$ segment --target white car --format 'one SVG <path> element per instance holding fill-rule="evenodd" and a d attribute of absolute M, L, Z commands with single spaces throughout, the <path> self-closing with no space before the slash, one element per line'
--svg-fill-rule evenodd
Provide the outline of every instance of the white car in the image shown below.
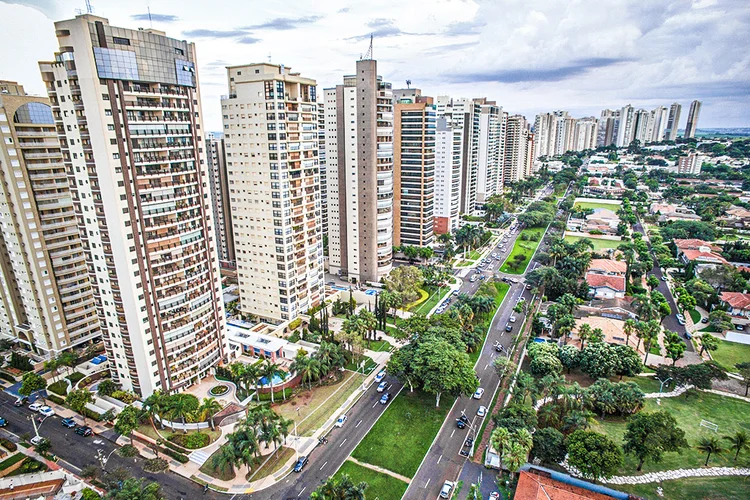
<path fill-rule="evenodd" d="M 473 395 L 473 398 L 476 399 L 481 399 L 484 393 L 484 389 L 480 387 L 476 391 Z"/>
<path fill-rule="evenodd" d="M 29 405 L 29 410 L 37 412 L 41 410 L 41 409 L 46 406 L 43 403 L 39 402 L 34 402 Z"/>
<path fill-rule="evenodd" d="M 479 406 L 478 411 L 477 409 L 477 414 L 479 417 L 483 417 L 485 416 L 487 412 L 487 408 L 484 406 Z"/>
<path fill-rule="evenodd" d="M 46 417 L 50 417 L 56 414 L 55 413 L 54 411 L 51 407 L 47 406 L 43 406 L 38 412 Z"/>
<path fill-rule="evenodd" d="M 455 483 L 446 480 L 440 492 L 440 498 L 449 499 L 450 497 Z"/>
<path fill-rule="evenodd" d="M 377 392 L 380 393 L 384 392 L 384 391 L 387 387 L 387 382 L 383 381 L 377 387 Z"/>
<path fill-rule="evenodd" d="M 381 371 L 376 375 L 375 380 L 374 378 L 375 383 L 380 383 L 384 378 L 386 374 L 386 372 L 385 371 Z"/>
<path fill-rule="evenodd" d="M 30 441 L 34 446 L 38 445 L 42 442 L 46 440 L 46 438 L 37 435 L 37 436 L 32 437 Z"/>
<path fill-rule="evenodd" d="M 347 415 L 343 415 L 339 417 L 333 427 L 342 428 L 347 419 Z"/>

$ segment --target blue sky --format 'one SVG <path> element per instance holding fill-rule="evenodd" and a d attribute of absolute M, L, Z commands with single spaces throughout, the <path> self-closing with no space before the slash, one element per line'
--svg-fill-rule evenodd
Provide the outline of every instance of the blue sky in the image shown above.
<path fill-rule="evenodd" d="M 490 1 L 460 0 L 298 1 L 223 0 L 211 2 L 191 0 L 114 1 L 92 0 L 96 14 L 110 19 L 111 24 L 133 28 L 149 26 L 148 7 L 151 11 L 151 25 L 176 38 L 183 38 L 197 43 L 204 116 L 209 130 L 221 130 L 220 95 L 226 93 L 225 66 L 253 62 L 282 63 L 327 87 L 341 82 L 343 75 L 353 72 L 354 62 L 367 50 L 370 34 L 375 34 L 374 53 L 381 74 L 398 89 L 408 79 L 426 95 L 485 96 L 498 102 L 507 112 L 524 114 L 531 121 L 536 113 L 566 108 L 575 116 L 599 116 L 600 110 L 630 104 L 648 109 L 678 101 L 686 108 L 694 98 L 704 101 L 699 127 L 750 127 L 750 3 L 746 0 L 498 0 Z M 83 0 L 75 3 L 49 0 L 0 0 L 0 78 L 20 81 L 32 93 L 44 92 L 35 61 L 51 59 L 57 46 L 52 21 L 74 17 L 76 8 L 86 8 Z"/>

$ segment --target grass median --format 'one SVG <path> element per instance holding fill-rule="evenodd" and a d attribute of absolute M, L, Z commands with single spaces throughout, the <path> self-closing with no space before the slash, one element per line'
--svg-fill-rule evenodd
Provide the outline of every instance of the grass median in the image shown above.
<path fill-rule="evenodd" d="M 537 227 L 533 228 L 526 228 L 521 231 L 516 239 L 512 250 L 500 269 L 501 272 L 509 274 L 523 274 L 530 260 L 540 243 L 544 234 L 546 228 L 542 227 Z"/>
<path fill-rule="evenodd" d="M 423 314 L 427 315 L 440 301 L 444 299 L 446 295 L 450 290 L 448 286 L 439 288 L 431 287 L 426 287 L 426 290 L 429 294 L 429 298 L 418 305 L 410 309 L 410 312 L 417 314 Z"/>
<path fill-rule="evenodd" d="M 468 354 L 472 365 L 475 365 L 481 354 L 481 349 L 483 345 L 489 329 L 491 325 L 490 324 L 497 310 L 502 303 L 510 288 L 510 285 L 504 282 L 494 282 L 495 287 L 499 293 L 494 297 L 495 301 L 495 306 L 492 311 L 490 311 L 480 324 L 475 325 L 475 328 L 482 330 L 482 341 L 476 351 Z"/>
<path fill-rule="evenodd" d="M 439 408 L 435 408 L 435 396 L 419 391 L 409 392 L 407 386 L 392 402 L 373 427 L 355 449 L 352 456 L 359 461 L 378 466 L 407 477 L 413 477 L 439 430 L 451 406 L 451 401 L 444 401 Z"/>
<path fill-rule="evenodd" d="M 376 498 L 382 500 L 400 500 L 406 491 L 408 484 L 394 477 L 359 465 L 351 461 L 346 461 L 335 475 L 338 478 L 345 474 L 351 478 L 352 482 L 356 484 L 363 481 L 369 484 L 364 493 L 369 497 Z"/>

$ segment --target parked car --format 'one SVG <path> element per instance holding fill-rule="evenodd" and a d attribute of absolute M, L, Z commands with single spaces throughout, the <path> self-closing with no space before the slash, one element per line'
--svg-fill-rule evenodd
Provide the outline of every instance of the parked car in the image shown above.
<path fill-rule="evenodd" d="M 664 275 L 662 275 L 661 278 L 661 280 L 666 282 L 667 281 L 667 277 Z"/>
<path fill-rule="evenodd" d="M 701 323 L 705 323 L 704 324 L 709 322 L 709 318 L 708 317 L 704 317 L 701 319 Z"/>
<path fill-rule="evenodd" d="M 377 387 L 377 392 L 382 393 L 387 387 L 387 382 L 383 381 Z"/>
<path fill-rule="evenodd" d="M 347 419 L 347 416 L 345 415 L 341 415 L 337 420 L 334 425 L 334 427 L 340 428 L 343 427 L 343 426 Z"/>
<path fill-rule="evenodd" d="M 506 323 L 505 331 L 507 332 L 511 332 L 513 328 L 511 324 L 509 322 L 507 325 Z"/>
<path fill-rule="evenodd" d="M 72 418 L 63 418 L 61 422 L 62 426 L 69 428 L 73 428 L 77 425 L 74 419 Z"/>
<path fill-rule="evenodd" d="M 84 437 L 92 436 L 93 432 L 93 431 L 91 427 L 85 426 L 80 426 L 75 429 L 75 433 Z"/>
<path fill-rule="evenodd" d="M 471 447 L 473 443 L 473 439 L 469 437 L 465 440 L 464 445 L 467 447 Z"/>
<path fill-rule="evenodd" d="M 472 275 L 469 281 L 472 283 L 476 282 L 477 278 L 477 276 L 476 275 Z"/>
<path fill-rule="evenodd" d="M 744 329 L 744 325 L 740 324 L 738 324 L 734 327 L 736 327 L 736 330 L 741 331 L 745 330 Z"/>
<path fill-rule="evenodd" d="M 31 445 L 32 443 L 35 447 L 36 446 L 45 441 L 46 441 L 46 438 L 36 435 L 30 439 Z"/>
<path fill-rule="evenodd" d="M 453 296 L 458 296 L 460 294 L 459 290 L 454 290 L 452 293 Z"/>
<path fill-rule="evenodd" d="M 379 402 L 383 405 L 387 404 L 391 398 L 391 397 L 390 393 L 384 393 Z"/>
<path fill-rule="evenodd" d="M 29 405 L 29 410 L 37 412 L 46 405 L 40 402 L 34 402 Z"/>
<path fill-rule="evenodd" d="M 14 406 L 19 407 L 23 406 L 24 405 L 28 402 L 28 398 L 25 396 L 23 396 L 19 398 L 14 402 Z"/>
<path fill-rule="evenodd" d="M 304 467 L 308 462 L 308 458 L 305 456 L 301 456 L 295 464 L 293 470 L 296 474 L 297 473 L 301 472 Z"/>
<path fill-rule="evenodd" d="M 440 498 L 449 499 L 453 490 L 454 484 L 453 482 L 449 481 L 446 480 L 440 492 Z"/>
<path fill-rule="evenodd" d="M 376 376 L 374 380 L 376 383 L 380 383 L 384 378 L 386 374 L 386 372 L 384 371 L 380 371 Z"/>
<path fill-rule="evenodd" d="M 460 429 L 464 429 L 466 426 L 468 422 L 468 417 L 464 414 L 462 414 L 457 420 L 456 418 L 457 427 Z"/>
<path fill-rule="evenodd" d="M 7 426 L 8 423 L 6 419 L 2 417 L 0 417 L 0 427 L 4 427 Z"/>
<path fill-rule="evenodd" d="M 484 389 L 480 387 L 480 388 L 477 389 L 473 395 L 473 398 L 476 399 L 481 399 L 484 393 Z"/>
<path fill-rule="evenodd" d="M 45 416 L 46 417 L 50 417 L 55 415 L 55 414 L 54 410 L 50 407 L 46 405 L 39 409 L 39 413 Z"/>
<path fill-rule="evenodd" d="M 479 406 L 478 411 L 477 409 L 477 414 L 479 417 L 483 417 L 485 416 L 487 412 L 487 408 L 484 406 Z"/>

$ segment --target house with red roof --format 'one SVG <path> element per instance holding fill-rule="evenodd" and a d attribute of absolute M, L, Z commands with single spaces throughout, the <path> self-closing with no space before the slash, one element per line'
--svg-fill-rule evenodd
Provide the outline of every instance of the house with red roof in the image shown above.
<path fill-rule="evenodd" d="M 721 265 L 727 265 L 730 263 L 718 253 L 722 248 L 700 239 L 675 239 L 674 242 L 677 248 L 677 257 L 685 264 L 691 262 L 695 262 L 698 270 L 705 267 L 715 267 Z"/>
<path fill-rule="evenodd" d="M 597 299 L 601 299 L 624 298 L 626 289 L 626 281 L 624 275 L 614 275 L 591 273 L 587 273 L 585 278 L 589 288 L 589 294 Z"/>
<path fill-rule="evenodd" d="M 727 312 L 733 316 L 750 318 L 750 294 L 737 292 L 722 292 L 720 295 L 720 299 L 723 304 L 727 306 Z"/>

